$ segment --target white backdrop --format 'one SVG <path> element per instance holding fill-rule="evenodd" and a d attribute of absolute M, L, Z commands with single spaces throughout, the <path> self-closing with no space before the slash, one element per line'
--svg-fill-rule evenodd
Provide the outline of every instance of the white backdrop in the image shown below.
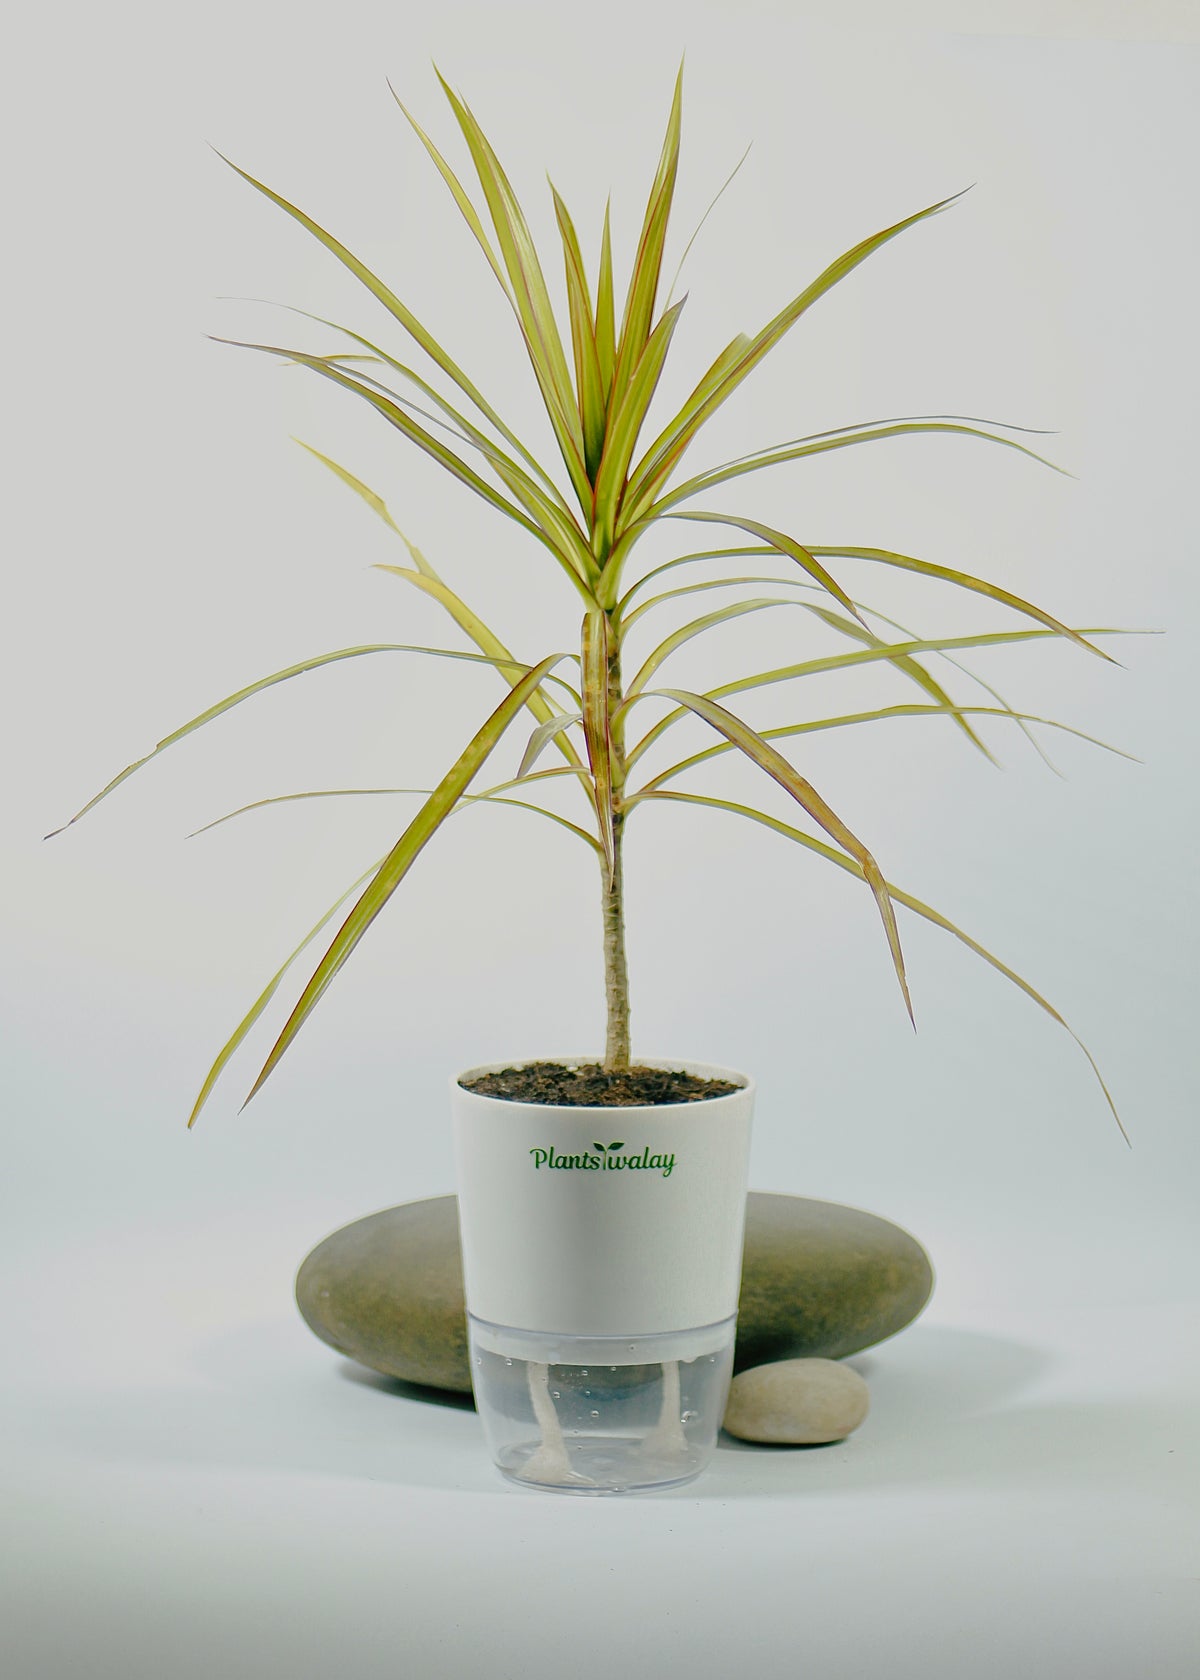
<path fill-rule="evenodd" d="M 309 8 L 219 0 L 188 16 L 127 2 L 23 19 L 9 97 L 8 436 L 3 1026 L 14 1423 L 18 1672 L 60 1674 L 318 1673 L 338 1651 L 381 1673 L 397 1648 L 424 1674 L 545 1672 L 570 1653 L 575 1569 L 632 1598 L 609 1658 L 675 1654 L 718 1673 L 757 1627 L 765 1673 L 791 1673 L 799 1613 L 782 1583 L 807 1570 L 806 1639 L 828 1674 L 954 1674 L 985 1639 L 999 1673 L 1070 1674 L 1085 1639 L 1093 1674 L 1178 1673 L 1197 1565 L 1180 1550 L 1184 1412 L 1195 1331 L 1195 532 L 1196 8 L 1190 5 L 906 5 L 903 28 L 869 6 L 609 4 L 599 22 L 548 4 Z M 711 1478 L 675 1497 L 601 1509 L 516 1495 L 491 1476 L 471 1417 L 346 1381 L 293 1317 L 290 1275 L 324 1232 L 374 1208 L 453 1187 L 444 1085 L 458 1066 L 597 1046 L 603 1008 L 594 866 L 562 832 L 507 809 L 468 813 L 431 846 L 253 1107 L 237 1111 L 305 970 L 189 1136 L 182 1123 L 214 1051 L 296 939 L 398 832 L 411 801 L 318 802 L 259 812 L 193 840 L 188 832 L 248 799 L 315 786 L 430 785 L 497 700 L 496 678 L 452 663 L 377 659 L 335 667 L 259 697 L 145 769 L 68 835 L 41 840 L 133 756 L 226 692 L 320 650 L 374 640 L 456 645 L 435 609 L 370 566 L 404 557 L 386 531 L 289 439 L 300 435 L 371 482 L 438 568 L 525 658 L 574 643 L 574 595 L 539 553 L 333 389 L 205 334 L 334 348 L 315 328 L 241 298 L 274 298 L 378 332 L 387 319 L 321 249 L 223 166 L 206 141 L 307 209 L 379 270 L 523 430 L 542 436 L 506 307 L 385 82 L 449 150 L 454 140 L 431 57 L 474 105 L 540 232 L 553 236 L 545 169 L 574 209 L 589 254 L 611 188 L 618 263 L 629 258 L 682 50 L 688 54 L 675 255 L 748 142 L 752 152 L 694 246 L 664 411 L 736 330 L 755 330 L 835 255 L 874 229 L 974 182 L 953 209 L 894 241 L 814 309 L 731 403 L 696 465 L 812 431 L 893 414 L 970 413 L 1044 427 L 1069 479 L 966 439 L 903 439 L 798 463 L 731 487 L 718 505 L 781 525 L 805 542 L 887 546 L 995 579 L 1077 624 L 1168 631 L 1109 644 L 1124 669 L 1050 643 L 975 658 L 1013 703 L 1114 743 L 1141 763 L 1047 732 L 1056 778 L 1015 733 L 989 728 L 996 770 L 951 731 L 917 719 L 804 740 L 791 755 L 902 885 L 955 919 L 1043 990 L 1095 1052 L 1134 1143 L 1126 1150 L 1085 1061 L 1060 1028 L 948 937 L 902 918 L 919 1031 L 908 1028 L 869 894 L 779 838 L 718 813 L 647 807 L 631 830 L 628 861 L 635 1048 L 754 1069 L 761 1092 L 751 1183 L 868 1207 L 913 1229 L 934 1255 L 939 1289 L 923 1323 L 863 1362 L 877 1397 L 863 1434 L 823 1455 L 721 1454 Z M 738 621 L 677 655 L 672 677 L 702 687 L 816 645 L 793 613 Z M 968 634 L 1003 621 L 976 598 L 845 564 L 853 588 L 925 633 Z M 831 677 L 812 697 L 831 711 L 904 695 Z M 841 1642 L 868 1588 L 891 1645 Z M 702 785 L 749 799 L 754 776 L 720 760 Z M 779 689 L 746 706 L 760 724 L 800 715 Z M 492 1557 L 515 1521 L 526 1550 L 510 1575 Z M 516 1589 L 534 1574 L 550 1597 L 536 1620 Z M 1014 1595 L 1036 1607 L 1021 1628 L 1003 1614 Z"/>

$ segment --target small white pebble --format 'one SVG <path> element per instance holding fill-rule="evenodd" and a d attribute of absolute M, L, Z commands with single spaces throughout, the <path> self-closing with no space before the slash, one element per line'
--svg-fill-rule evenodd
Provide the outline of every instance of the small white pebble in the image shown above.
<path fill-rule="evenodd" d="M 781 1444 L 820 1444 L 842 1440 L 861 1424 L 870 1406 L 867 1385 L 854 1369 L 832 1360 L 809 1358 L 771 1363 L 742 1372 L 732 1380 L 723 1428 L 729 1433 L 747 1441 Z"/>

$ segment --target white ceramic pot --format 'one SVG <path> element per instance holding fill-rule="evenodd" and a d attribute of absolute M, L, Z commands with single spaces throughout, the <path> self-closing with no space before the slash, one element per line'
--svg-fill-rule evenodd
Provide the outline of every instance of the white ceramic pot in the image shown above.
<path fill-rule="evenodd" d="M 702 1469 L 714 1448 L 731 1372 L 742 1254 L 753 1086 L 747 1076 L 702 1064 L 658 1061 L 647 1064 L 731 1081 L 736 1092 L 695 1102 L 618 1108 L 518 1103 L 469 1092 L 455 1079 L 452 1098 L 464 1269 L 475 1395 L 496 1462 L 504 1473 L 525 1483 L 583 1491 L 616 1491 L 688 1480 Z M 511 1064 L 463 1073 L 466 1080 Z M 590 1058 L 556 1058 L 570 1065 Z"/>

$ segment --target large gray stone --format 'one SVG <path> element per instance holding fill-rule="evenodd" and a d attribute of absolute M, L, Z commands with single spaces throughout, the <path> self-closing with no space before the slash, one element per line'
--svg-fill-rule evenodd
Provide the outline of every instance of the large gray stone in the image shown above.
<path fill-rule="evenodd" d="M 749 1194 L 734 1370 L 797 1357 L 840 1359 L 895 1334 L 918 1315 L 931 1294 L 933 1275 L 927 1255 L 915 1239 L 888 1221 L 853 1208 L 791 1196 L 753 1192 Z M 359 1220 L 331 1234 L 308 1255 L 297 1274 L 296 1295 L 302 1316 L 316 1335 L 340 1353 L 382 1373 L 427 1386 L 470 1392 L 470 1382 L 456 1197 L 442 1196 L 391 1208 Z"/>

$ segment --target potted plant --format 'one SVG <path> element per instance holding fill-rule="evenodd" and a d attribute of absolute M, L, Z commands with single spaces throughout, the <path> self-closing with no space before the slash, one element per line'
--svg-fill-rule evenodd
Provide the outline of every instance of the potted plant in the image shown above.
<path fill-rule="evenodd" d="M 606 212 L 594 288 L 568 207 L 553 193 L 565 272 L 566 333 L 516 194 L 469 107 L 442 81 L 482 194 L 483 214 L 434 142 L 405 110 L 512 308 L 560 458 L 541 461 L 388 285 L 311 217 L 233 164 L 238 174 L 299 223 L 365 286 L 390 319 L 388 345 L 330 321 L 348 348 L 325 356 L 270 343 L 245 346 L 300 366 L 349 393 L 548 553 L 548 579 L 576 603 L 579 649 L 518 658 L 400 532 L 383 500 L 342 465 L 311 451 L 405 542 L 405 560 L 380 568 L 440 604 L 472 649 L 370 643 L 312 657 L 240 689 L 160 742 L 149 759 L 256 693 L 332 662 L 387 652 L 430 654 L 493 666 L 505 693 L 437 785 L 387 852 L 339 899 L 272 978 L 216 1057 L 187 1122 L 193 1124 L 226 1064 L 268 1006 L 293 961 L 346 909 L 249 1092 L 261 1089 L 340 969 L 446 819 L 475 800 L 499 801 L 543 813 L 592 851 L 601 889 L 607 1028 L 603 1055 L 472 1071 L 452 1083 L 474 1383 L 497 1463 L 509 1476 L 543 1486 L 603 1490 L 681 1481 L 698 1472 L 712 1450 L 730 1376 L 753 1082 L 724 1068 L 632 1061 L 622 861 L 630 817 L 657 800 L 710 806 L 761 824 L 862 881 L 874 899 L 905 1007 L 912 1014 L 896 918 L 897 903 L 952 933 L 1061 1022 L 1053 1007 L 1012 970 L 933 909 L 888 882 L 870 850 L 781 750 L 790 737 L 901 716 L 943 719 L 982 752 L 978 718 L 1066 727 L 1016 710 L 985 684 L 982 701 L 957 700 L 926 660 L 980 647 L 1059 637 L 1105 659 L 1090 637 L 995 583 L 888 549 L 818 546 L 722 504 L 724 487 L 770 467 L 911 433 L 968 435 L 1043 460 L 1008 426 L 951 416 L 892 419 L 793 439 L 687 475 L 684 459 L 712 417 L 823 295 L 886 243 L 947 207 L 943 199 L 870 236 L 833 262 L 754 335 L 734 337 L 703 373 L 676 414 L 647 421 L 685 299 L 663 298 L 663 261 L 680 149 L 681 83 L 677 85 L 621 311 Z M 679 646 L 736 617 L 785 604 L 802 604 L 825 649 L 699 693 L 670 684 L 662 670 Z M 843 572 L 876 565 L 942 582 L 1010 608 L 1012 627 L 947 638 L 915 635 L 849 594 Z M 920 697 L 754 730 L 737 713 L 736 695 L 858 665 L 888 668 Z M 802 826 L 687 786 L 689 770 L 728 752 L 743 755 L 792 797 Z M 708 727 L 711 744 L 674 762 L 655 764 L 653 749 L 689 716 Z M 529 731 L 518 764 L 481 789 L 483 767 L 524 718 Z M 668 561 L 640 567 L 639 543 L 652 530 L 679 538 Z M 733 597 L 692 616 L 687 602 L 714 589 Z M 540 802 L 563 787 L 579 802 L 571 815 Z M 124 769 L 79 815 L 90 809 L 148 759 Z M 423 372 L 404 361 L 406 340 L 421 352 Z M 684 621 L 646 638 L 676 608 Z"/>

